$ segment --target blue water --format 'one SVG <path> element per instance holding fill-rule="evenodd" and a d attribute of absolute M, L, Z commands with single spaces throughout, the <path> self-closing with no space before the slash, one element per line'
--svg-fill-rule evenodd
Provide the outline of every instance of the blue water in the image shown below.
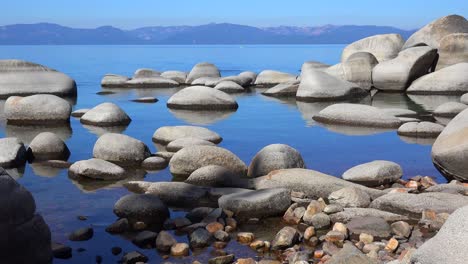
<path fill-rule="evenodd" d="M 330 64 L 338 63 L 344 45 L 296 45 L 286 46 L 265 45 L 261 46 L 0 46 L 0 58 L 5 59 L 9 58 L 22 59 L 43 64 L 69 74 L 78 83 L 78 97 L 74 109 L 93 107 L 102 102 L 114 102 L 124 109 L 131 117 L 133 121 L 127 128 L 123 128 L 123 133 L 144 141 L 155 153 L 157 149 L 150 139 L 157 128 L 168 125 L 201 124 L 219 133 L 224 139 L 220 145 L 232 151 L 248 164 L 257 151 L 268 144 L 281 143 L 291 145 L 301 152 L 308 168 L 339 176 L 347 169 L 358 164 L 378 159 L 390 160 L 399 163 L 404 171 L 404 178 L 419 175 L 435 176 L 439 182 L 445 181 L 432 164 L 430 156 L 431 145 L 409 143 L 402 139 L 393 131 L 374 133 L 367 131 L 351 131 L 341 128 L 326 128 L 318 125 L 310 118 L 327 104 L 316 103 L 297 103 L 293 100 L 280 100 L 264 97 L 256 91 L 236 97 L 240 107 L 237 111 L 229 114 L 218 113 L 210 116 L 181 111 L 171 112 L 166 106 L 166 100 L 178 89 L 165 89 L 123 90 L 116 94 L 103 96 L 95 93 L 101 90 L 100 81 L 104 74 L 113 73 L 131 76 L 137 68 L 153 68 L 159 70 L 178 70 L 189 71 L 194 64 L 203 61 L 215 63 L 224 75 L 232 75 L 248 70 L 258 72 L 264 69 L 273 69 L 297 74 L 304 61 L 315 60 Z M 114 263 L 120 258 L 111 255 L 110 247 L 121 246 L 126 251 L 137 249 L 131 243 L 118 236 L 112 236 L 103 231 L 105 227 L 117 218 L 112 213 L 113 203 L 128 192 L 117 185 L 105 187 L 73 182 L 68 178 L 66 170 L 51 170 L 27 165 L 18 181 L 32 192 L 36 200 L 38 211 L 42 214 L 52 230 L 52 239 L 74 247 L 73 258 L 69 260 L 56 260 L 55 263 L 92 263 L 97 254 L 104 256 L 104 263 Z M 70 128 L 61 128 L 55 131 L 63 136 L 72 154 L 70 158 L 72 162 L 90 158 L 97 135 L 72 118 Z M 376 94 L 371 104 L 381 107 L 404 107 L 426 113 L 448 98 L 441 97 L 409 97 L 397 94 L 385 95 Z M 69 242 L 66 237 L 69 232 L 87 225 L 94 225 L 95 237 L 87 242 Z M 26 135 L 24 129 L 6 126 L 0 110 L 0 136 L 18 136 L 27 143 L 39 130 Z M 167 169 L 160 172 L 146 175 L 147 181 L 170 181 L 172 177 Z M 155 96 L 160 100 L 155 104 L 141 104 L 128 101 L 139 96 Z M 162 261 L 156 250 L 140 250 L 150 257 L 152 264 Z M 227 250 L 243 250 L 237 256 L 255 256 L 255 253 L 246 248 L 231 247 Z M 89 216 L 87 221 L 76 220 L 78 215 Z M 75 249 L 82 247 L 87 250 L 78 254 Z M 178 237 L 178 241 L 185 241 L 187 237 Z M 173 217 L 184 212 L 173 212 Z M 205 253 L 200 259 L 208 258 Z"/>

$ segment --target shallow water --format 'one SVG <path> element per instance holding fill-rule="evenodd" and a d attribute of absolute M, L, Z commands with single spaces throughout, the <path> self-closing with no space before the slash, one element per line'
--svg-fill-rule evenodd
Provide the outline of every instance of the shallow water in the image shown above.
<path fill-rule="evenodd" d="M 445 181 L 432 164 L 430 156 L 431 141 L 400 138 L 395 131 L 382 131 L 318 125 L 311 117 L 330 103 L 309 103 L 297 102 L 293 99 L 281 100 L 262 96 L 259 90 L 236 96 L 240 108 L 235 112 L 198 112 L 169 110 L 166 106 L 166 100 L 178 89 L 155 89 L 121 90 L 111 95 L 98 95 L 101 77 L 107 73 L 130 75 L 138 68 L 153 68 L 159 70 L 190 70 L 196 62 L 209 61 L 216 64 L 221 70 L 223 75 L 232 75 L 247 70 L 259 72 L 264 69 L 273 69 L 297 74 L 304 61 L 315 60 L 330 64 L 338 63 L 343 45 L 306 45 L 300 46 L 0 46 L 0 59 L 14 58 L 37 62 L 67 73 L 78 82 L 78 96 L 74 109 L 89 108 L 106 101 L 114 102 L 124 109 L 133 120 L 128 127 L 113 128 L 112 132 L 120 132 L 144 141 L 154 153 L 157 149 L 150 139 L 157 128 L 169 125 L 196 124 L 205 126 L 219 133 L 224 139 L 220 146 L 232 151 L 248 164 L 257 151 L 268 144 L 279 143 L 289 144 L 300 151 L 308 168 L 338 176 L 354 165 L 378 159 L 390 160 L 399 163 L 404 171 L 404 178 L 419 175 L 434 176 L 440 183 Z M 55 260 L 55 263 L 92 263 L 97 254 L 104 256 L 104 263 L 115 263 L 119 258 L 110 253 L 110 247 L 119 246 L 128 252 L 137 248 L 123 238 L 107 234 L 103 229 L 117 218 L 112 213 L 113 204 L 122 196 L 129 193 L 117 183 L 109 185 L 73 181 L 68 178 L 66 170 L 27 165 L 24 169 L 11 171 L 25 187 L 32 192 L 36 200 L 38 211 L 42 214 L 52 230 L 53 240 L 72 246 L 74 250 L 72 260 Z M 70 162 L 91 158 L 93 146 L 98 136 L 106 131 L 101 128 L 83 126 L 77 119 L 72 118 L 70 126 L 51 129 L 65 139 L 71 153 Z M 407 96 L 399 94 L 378 94 L 371 99 L 367 97 L 361 102 L 384 108 L 403 108 L 415 110 L 423 116 L 442 103 L 454 99 L 446 96 Z M 0 136 L 16 136 L 28 144 L 36 134 L 50 129 L 7 126 L 0 109 Z M 69 232 L 87 225 L 94 225 L 96 234 L 89 242 L 70 242 L 65 238 Z M 172 177 L 167 169 L 159 172 L 146 174 L 145 181 L 170 181 Z M 227 250 L 239 256 L 255 256 L 255 252 L 231 242 Z M 154 104 L 143 104 L 128 101 L 141 96 L 156 96 L 160 101 Z M 155 250 L 140 250 L 150 257 L 150 263 L 159 263 L 161 258 Z M 83 222 L 77 219 L 78 214 L 88 216 L 88 220 Z M 204 250 L 200 260 L 204 260 L 211 249 Z M 172 217 L 185 214 L 173 210 Z M 186 241 L 186 236 L 178 236 L 178 241 Z M 87 250 L 79 254 L 76 249 L 82 247 Z M 1 110 L 5 101 L 0 101 Z"/>

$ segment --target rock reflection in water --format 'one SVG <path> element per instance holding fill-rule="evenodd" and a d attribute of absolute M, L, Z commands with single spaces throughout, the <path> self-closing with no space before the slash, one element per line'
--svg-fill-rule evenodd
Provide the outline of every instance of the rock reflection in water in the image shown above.
<path fill-rule="evenodd" d="M 410 94 L 408 95 L 407 95 L 413 102 L 422 107 L 427 111 L 429 112 L 433 112 L 438 106 L 447 102 L 459 102 L 460 96 L 448 95 L 418 95 Z"/>
<path fill-rule="evenodd" d="M 139 169 L 128 169 L 126 172 L 127 178 L 120 180 L 112 181 L 100 180 L 96 180 L 88 178 L 82 177 L 75 177 L 69 176 L 69 178 L 74 185 L 80 190 L 85 193 L 91 193 L 96 191 L 100 189 L 106 189 L 121 188 L 127 182 L 132 181 L 143 180 L 146 175 L 146 171 Z"/>
<path fill-rule="evenodd" d="M 236 111 L 231 111 L 205 110 L 201 111 L 187 110 L 169 109 L 170 113 L 171 113 L 177 118 L 190 124 L 195 125 L 207 125 L 216 123 L 229 118 Z"/>
<path fill-rule="evenodd" d="M 127 129 L 128 125 L 122 126 L 117 126 L 103 127 L 99 126 L 87 125 L 83 124 L 83 127 L 87 129 L 90 133 L 97 135 L 99 137 L 107 133 L 116 133 L 120 134 L 124 132 Z"/>
<path fill-rule="evenodd" d="M 15 137 L 22 141 L 24 144 L 29 145 L 32 140 L 39 134 L 43 132 L 51 132 L 55 134 L 64 141 L 68 140 L 72 135 L 72 129 L 70 124 L 66 124 L 59 126 L 23 126 L 11 125 L 7 124 L 5 128 L 5 132 L 7 137 Z"/>
<path fill-rule="evenodd" d="M 401 135 L 399 136 L 402 141 L 410 144 L 427 145 L 433 145 L 436 139 L 435 137 L 433 138 L 429 138 L 413 137 L 401 136 Z"/>
<path fill-rule="evenodd" d="M 30 164 L 33 171 L 35 175 L 41 176 L 44 177 L 55 177 L 59 175 L 62 170 L 66 170 L 66 168 L 60 168 L 49 166 L 45 164 L 37 163 L 33 163 L 31 164 Z"/>
<path fill-rule="evenodd" d="M 388 132 L 390 131 L 394 131 L 397 129 L 387 128 L 366 127 L 360 126 L 350 126 L 334 124 L 328 124 L 320 123 L 316 122 L 319 124 L 324 127 L 330 131 L 335 132 L 341 134 L 352 136 L 360 136 L 371 135 Z"/>
<path fill-rule="evenodd" d="M 418 113 L 421 113 L 425 111 L 425 109 L 411 100 L 406 94 L 402 93 L 392 93 L 378 92 L 372 97 L 370 105 L 375 107 L 384 109 L 386 108 L 390 108 L 407 109 L 412 110 Z"/>
<path fill-rule="evenodd" d="M 445 126 L 454 118 L 444 117 L 434 117 L 434 118 L 436 122 Z"/>

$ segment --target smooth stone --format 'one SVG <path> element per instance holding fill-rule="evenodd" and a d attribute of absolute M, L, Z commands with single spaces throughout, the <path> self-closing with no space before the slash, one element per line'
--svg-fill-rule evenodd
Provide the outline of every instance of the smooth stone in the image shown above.
<path fill-rule="evenodd" d="M 226 93 L 241 93 L 245 91 L 245 90 L 242 86 L 235 82 L 231 81 L 223 81 L 219 83 L 213 88 L 222 91 Z"/>
<path fill-rule="evenodd" d="M 468 72 L 468 62 L 463 62 L 443 68 L 443 69 L 428 74 L 421 77 L 416 80 L 408 87 L 407 92 L 411 94 L 436 95 L 461 95 L 468 92 L 468 75 L 465 73 Z"/>
<path fill-rule="evenodd" d="M 168 108 L 174 109 L 197 110 L 234 110 L 238 108 L 238 105 L 234 98 L 222 91 L 207 87 L 203 86 L 192 86 L 183 89 L 171 96 L 167 102 Z"/>
<path fill-rule="evenodd" d="M 119 217 L 128 219 L 130 223 L 140 222 L 144 222 L 147 226 L 153 226 L 157 228 L 160 228 L 164 222 L 170 215 L 168 208 L 161 200 L 158 196 L 150 194 L 131 194 L 124 196 L 117 201 L 114 206 L 114 213 Z"/>
<path fill-rule="evenodd" d="M 447 35 L 440 40 L 439 45 L 438 54 L 439 52 L 439 61 L 438 59 L 436 70 L 439 70 L 448 66 L 458 64 L 456 63 L 468 62 L 468 33 L 456 33 Z"/>
<path fill-rule="evenodd" d="M 391 228 L 389 224 L 383 218 L 377 217 L 373 217 L 370 216 L 366 217 L 355 217 L 349 221 L 346 225 L 349 231 L 350 236 L 356 238 L 354 239 L 359 239 L 359 235 L 362 233 L 368 234 L 379 240 L 384 239 L 391 237 Z"/>
<path fill-rule="evenodd" d="M 211 233 L 210 233 L 205 229 L 203 228 L 199 228 L 189 234 L 189 243 L 192 248 L 202 248 L 210 246 L 211 243 L 214 242 L 214 238 Z"/>
<path fill-rule="evenodd" d="M 16 96 L 12 96 L 7 99 L 4 106 L 4 114 L 8 124 L 27 125 L 48 125 L 65 124 L 69 122 L 71 111 L 71 105 L 65 100 L 54 95 L 44 94 L 39 94 L 25 97 Z"/>
<path fill-rule="evenodd" d="M 92 228 L 90 227 L 84 227 L 86 228 L 81 228 L 71 233 L 68 238 L 72 241 L 85 241 L 90 240 L 93 236 L 94 232 Z"/>
<path fill-rule="evenodd" d="M 345 209 L 341 212 L 330 214 L 331 221 L 335 223 L 338 222 L 343 223 L 347 223 L 356 217 L 374 217 L 383 218 L 386 222 L 406 221 L 410 219 L 405 216 L 384 211 L 379 210 L 372 208 L 343 208 Z"/>
<path fill-rule="evenodd" d="M 246 175 L 247 169 L 246 164 L 234 154 L 226 149 L 214 146 L 188 146 L 175 153 L 169 163 L 170 171 L 174 176 L 187 177 L 196 170 L 202 167 L 210 165 L 216 165 L 223 166 L 235 173 L 241 176 Z"/>
<path fill-rule="evenodd" d="M 43 132 L 36 136 L 29 145 L 28 150 L 29 159 L 34 161 L 55 160 L 66 160 L 70 157 L 70 152 L 67 146 L 64 141 L 55 134 L 50 132 Z"/>
<path fill-rule="evenodd" d="M 328 196 L 328 199 L 331 204 L 338 204 L 344 207 L 368 207 L 371 201 L 370 195 L 360 189 L 353 187 L 347 187 L 342 189 L 341 189 L 332 193 Z"/>
<path fill-rule="evenodd" d="M 239 77 L 246 78 L 249 80 L 249 85 L 251 85 L 255 83 L 257 76 L 258 75 L 254 72 L 249 71 L 245 71 L 238 74 Z"/>
<path fill-rule="evenodd" d="M 296 82 L 291 82 L 289 83 L 282 83 L 275 86 L 261 93 L 263 94 L 263 95 L 275 97 L 295 97 L 298 89 L 300 85 Z"/>
<path fill-rule="evenodd" d="M 6 138 L 0 138 L 0 167 L 9 168 L 19 167 L 23 166 L 26 162 L 27 158 L 27 152 L 25 147 L 23 143 L 19 139 L 11 137 Z"/>
<path fill-rule="evenodd" d="M 454 179 L 462 181 L 468 181 L 468 162 L 466 162 L 466 158 L 468 151 L 468 109 L 466 109 L 452 119 L 437 138 L 432 148 L 432 160 L 437 169 L 448 179 Z"/>
<path fill-rule="evenodd" d="M 403 47 L 404 50 L 411 47 L 418 46 L 424 44 L 436 49 L 438 49 L 440 45 L 442 38 L 450 34 L 455 33 L 468 33 L 468 22 L 463 16 L 455 15 L 449 15 L 437 19 L 425 26 L 420 29 L 408 38 L 406 42 Z"/>
<path fill-rule="evenodd" d="M 125 83 L 130 79 L 126 76 L 119 75 L 113 74 L 106 74 L 101 81 L 101 86 L 103 87 L 112 88 L 116 88 L 120 87 L 125 86 Z"/>
<path fill-rule="evenodd" d="M 188 256 L 189 254 L 189 245 L 185 243 L 177 243 L 172 246 L 170 251 L 172 256 Z"/>
<path fill-rule="evenodd" d="M 215 240 L 216 239 L 218 241 L 224 242 L 228 242 L 230 239 L 230 235 L 226 232 L 222 230 L 219 230 L 214 233 Z"/>
<path fill-rule="evenodd" d="M 125 178 L 126 174 L 125 170 L 119 166 L 110 162 L 104 160 L 98 159 L 93 158 L 93 159 L 78 161 L 72 164 L 69 169 L 68 174 L 72 177 L 82 177 L 94 179 L 99 180 L 119 180 Z"/>
<path fill-rule="evenodd" d="M 274 250 L 285 249 L 295 245 L 295 244 L 299 242 L 300 237 L 300 233 L 294 228 L 289 226 L 286 226 L 281 229 L 276 235 L 273 241 L 272 240 L 271 246 L 272 250 Z"/>
<path fill-rule="evenodd" d="M 468 108 L 468 105 L 462 103 L 456 102 L 448 102 L 439 106 L 434 110 L 433 115 L 435 116 L 442 117 L 446 117 L 453 118 L 464 110 Z"/>
<path fill-rule="evenodd" d="M 406 222 L 402 221 L 399 221 L 392 224 L 391 225 L 392 233 L 400 237 L 404 237 L 406 238 L 410 237 L 412 231 L 412 227 Z"/>
<path fill-rule="evenodd" d="M 359 52 L 368 52 L 375 56 L 376 59 L 380 62 L 395 58 L 401 50 L 404 44 L 404 40 L 401 35 L 397 34 L 384 34 L 380 35 L 376 35 L 365 38 L 352 43 L 345 47 L 342 53 L 341 62 L 345 62 L 353 54 Z"/>
<path fill-rule="evenodd" d="M 142 248 L 146 249 L 147 248 L 154 248 L 155 246 L 155 241 L 158 235 L 157 233 L 150 231 L 147 230 L 139 232 L 133 239 L 132 242 L 133 243 L 139 247 Z"/>
<path fill-rule="evenodd" d="M 168 165 L 168 163 L 165 158 L 159 157 L 147 157 L 141 164 L 142 168 L 146 170 L 153 171 L 165 169 Z"/>
<path fill-rule="evenodd" d="M 330 215 L 333 214 L 338 213 L 343 211 L 344 209 L 341 205 L 337 204 L 328 204 L 323 210 L 323 212 Z M 340 222 L 339 220 L 338 222 Z"/>
<path fill-rule="evenodd" d="M 352 126 L 360 126 L 382 128 L 398 128 L 402 122 L 397 117 L 393 116 L 382 110 L 372 106 L 357 104 L 341 103 L 339 104 L 334 104 L 327 107 L 314 116 L 313 119 L 319 122 L 330 124 L 336 124 Z"/>
<path fill-rule="evenodd" d="M 221 143 L 222 139 L 219 134 L 215 132 L 203 127 L 193 126 L 165 126 L 157 129 L 153 135 L 152 140 L 157 143 L 167 144 L 178 139 L 190 137 L 191 138 L 197 138 L 215 143 L 216 144 Z"/>
<path fill-rule="evenodd" d="M 188 218 L 191 222 L 196 223 L 200 222 L 211 213 L 214 209 L 215 208 L 207 207 L 198 207 L 191 210 L 191 211 L 186 214 L 186 218 Z"/>
<path fill-rule="evenodd" d="M 331 222 L 330 218 L 327 214 L 320 212 L 321 213 L 314 214 L 314 215 L 309 218 L 311 219 L 305 218 L 304 221 L 305 223 L 310 225 L 314 227 L 316 230 L 320 230 L 329 228 L 331 224 Z"/>
<path fill-rule="evenodd" d="M 358 86 L 358 85 L 338 78 L 316 69 L 307 69 L 301 73 L 301 80 L 296 95 L 296 99 L 303 101 L 333 101 L 347 99 L 364 95 L 366 91 Z"/>
<path fill-rule="evenodd" d="M 379 63 L 373 54 L 368 52 L 356 52 L 347 58 L 347 60 L 337 65 L 324 71 L 327 73 L 338 78 L 355 84 L 359 87 L 369 92 L 372 87 L 372 71 L 374 67 Z"/>
<path fill-rule="evenodd" d="M 183 138 L 179 138 L 175 140 L 170 142 L 166 147 L 166 150 L 170 152 L 176 152 L 180 150 L 185 147 L 192 146 L 202 146 L 200 145 L 207 146 L 215 146 L 215 144 L 209 141 L 195 137 L 187 137 Z"/>
<path fill-rule="evenodd" d="M 286 188 L 295 191 L 304 193 L 308 198 L 315 199 L 327 197 L 333 192 L 346 187 L 354 187 L 359 188 L 365 191 L 373 198 L 384 194 L 382 191 L 376 190 L 340 179 L 336 177 L 318 172 L 313 170 L 301 169 L 285 169 L 273 171 L 266 176 L 260 177 L 253 180 L 253 184 L 256 189 L 281 188 Z"/>
<path fill-rule="evenodd" d="M 141 68 L 143 69 L 137 69 L 134 74 L 132 78 L 136 79 L 137 78 L 142 78 L 159 77 L 161 74 L 161 72 L 151 69 L 145 68 Z"/>
<path fill-rule="evenodd" d="M 173 152 L 161 151 L 159 152 L 157 152 L 153 155 L 156 157 L 160 157 L 166 160 L 167 162 L 170 161 L 170 160 L 174 154 Z"/>
<path fill-rule="evenodd" d="M 468 205 L 468 197 L 454 194 L 429 192 L 429 193 L 414 194 L 406 193 L 390 193 L 379 197 L 371 202 L 370 208 L 373 208 L 406 216 L 416 219 L 420 219 L 423 211 L 426 210 L 431 210 L 437 213 L 451 213 L 457 209 L 466 205 Z"/>
<path fill-rule="evenodd" d="M 6 98 L 14 95 L 25 96 L 35 94 L 51 94 L 59 96 L 77 96 L 77 89 L 75 81 L 65 74 L 42 65 L 20 60 L 0 60 L 0 98 Z"/>
<path fill-rule="evenodd" d="M 219 187 L 247 187 L 247 182 L 238 175 L 234 173 L 230 170 L 222 166 L 216 165 L 209 165 L 200 168 L 191 173 L 189 177 L 184 182 L 191 184 L 204 186 Z"/>
<path fill-rule="evenodd" d="M 448 184 L 440 184 L 432 186 L 424 190 L 427 192 L 440 192 L 456 194 L 468 195 L 468 186 L 463 185 L 465 184 L 461 184 L 453 183 L 452 182 Z"/>
<path fill-rule="evenodd" d="M 425 122 L 409 122 L 404 124 L 399 127 L 397 133 L 402 136 L 410 137 L 425 138 L 435 138 L 443 131 L 444 127 L 444 126 L 441 125 L 436 123 L 429 122 L 423 121 Z"/>
<path fill-rule="evenodd" d="M 103 103 L 88 111 L 80 118 L 80 122 L 87 125 L 100 126 L 110 126 L 127 125 L 131 122 L 131 118 L 125 113 L 125 111 L 118 106 L 112 103 Z"/>
<path fill-rule="evenodd" d="M 195 65 L 192 69 L 188 75 L 186 79 L 186 83 L 191 83 L 195 80 L 201 77 L 220 77 L 220 72 L 218 68 L 213 64 L 207 62 L 203 62 Z"/>
<path fill-rule="evenodd" d="M 120 234 L 125 232 L 128 230 L 129 230 L 130 225 L 129 224 L 128 219 L 124 218 L 122 218 L 120 219 L 106 227 L 106 232 L 113 234 Z"/>
<path fill-rule="evenodd" d="M 407 89 L 413 81 L 426 74 L 433 67 L 434 67 L 437 56 L 437 52 L 435 49 L 425 46 L 417 47 L 406 49 L 400 52 L 396 58 L 382 62 L 375 66 L 372 73 L 373 85 L 378 89 L 384 91 L 403 91 Z"/>
<path fill-rule="evenodd" d="M 370 258 L 364 254 L 358 249 L 353 245 L 351 243 L 348 243 L 344 244 L 343 248 L 331 257 L 327 262 L 327 264 L 375 264 L 379 263 L 377 260 Z"/>
<path fill-rule="evenodd" d="M 284 213 L 289 207 L 291 203 L 290 192 L 288 189 L 280 188 L 273 188 L 271 189 L 257 190 L 226 195 L 219 198 L 218 203 L 221 209 L 232 211 L 237 218 L 264 218 L 266 217 L 283 215 Z"/>
<path fill-rule="evenodd" d="M 151 155 L 148 147 L 141 141 L 133 138 L 126 135 L 113 133 L 108 133 L 99 137 L 94 146 L 93 150 L 93 154 L 94 158 L 102 159 L 122 166 L 135 166 L 139 167 L 143 161 Z"/>
<path fill-rule="evenodd" d="M 179 83 L 171 79 L 169 79 L 159 76 L 154 77 L 136 78 L 127 81 L 124 86 L 124 88 L 170 88 L 179 86 Z"/>
<path fill-rule="evenodd" d="M 159 100 L 157 98 L 153 97 L 141 97 L 136 99 L 130 100 L 134 102 L 145 103 L 155 103 Z"/>
<path fill-rule="evenodd" d="M 120 261 L 124 264 L 130 264 L 145 263 L 148 261 L 148 257 L 138 251 L 131 251 L 133 252 L 126 253 L 122 258 Z"/>
<path fill-rule="evenodd" d="M 255 85 L 270 86 L 276 85 L 281 83 L 285 83 L 292 82 L 296 80 L 296 76 L 288 73 L 278 71 L 270 70 L 265 70 L 261 72 L 260 73 L 256 78 L 255 83 Z"/>
<path fill-rule="evenodd" d="M 418 115 L 418 113 L 412 110 L 400 108 L 384 108 L 381 110 L 396 117 L 417 117 Z"/>
<path fill-rule="evenodd" d="M 232 76 L 222 77 L 215 85 L 215 86 L 220 83 L 226 81 L 233 82 L 241 86 L 242 87 L 247 87 L 251 85 L 253 80 L 252 76 L 246 76 L 238 75 L 236 76 Z"/>
<path fill-rule="evenodd" d="M 343 173 L 342 178 L 345 180 L 361 184 L 367 186 L 379 186 L 383 184 L 393 183 L 401 178 L 403 174 L 402 168 L 396 163 L 389 161 L 379 160 L 374 161 L 358 165 L 349 169 Z"/>
<path fill-rule="evenodd" d="M 194 86 L 196 85 L 201 86 L 205 86 L 214 87 L 217 83 L 221 81 L 221 78 L 219 77 L 201 77 L 191 82 L 191 85 Z"/>
<path fill-rule="evenodd" d="M 17 226 L 28 221 L 34 217 L 34 213 L 36 209 L 36 205 L 33 196 L 28 190 L 18 183 L 4 170 L 0 166 L 0 192 L 2 195 L 2 199 L 0 199 L 0 227 Z"/>
<path fill-rule="evenodd" d="M 411 257 L 411 263 L 419 263 L 430 264 L 443 263 L 460 264 L 465 263 L 468 258 L 468 254 L 465 241 L 468 234 L 468 227 L 465 222 L 468 218 L 468 206 L 459 209 L 452 213 L 439 231 L 434 237 L 427 241 L 420 247 L 416 251 Z"/>
<path fill-rule="evenodd" d="M 247 177 L 257 177 L 266 175 L 272 171 L 280 169 L 299 168 L 305 168 L 305 164 L 303 159 L 300 153 L 295 149 L 287 145 L 283 144 L 272 144 L 263 148 L 255 155 L 250 164 L 248 168 Z"/>
<path fill-rule="evenodd" d="M 185 84 L 186 82 L 187 77 L 188 73 L 187 72 L 175 71 L 166 71 L 162 73 L 161 72 L 161 77 L 167 78 L 177 82 L 180 84 Z"/>
<path fill-rule="evenodd" d="M 76 110 L 72 112 L 71 111 L 71 116 L 73 117 L 80 118 L 87 112 L 91 109 L 79 109 L 77 110 Z"/>

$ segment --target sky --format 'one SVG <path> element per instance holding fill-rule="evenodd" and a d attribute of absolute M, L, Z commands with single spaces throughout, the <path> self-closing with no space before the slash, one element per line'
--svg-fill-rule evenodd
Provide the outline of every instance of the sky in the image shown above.
<path fill-rule="evenodd" d="M 197 25 L 211 23 L 231 23 L 258 26 L 277 26 L 281 25 L 302 26 L 319 26 L 328 24 L 341 25 L 380 25 L 393 26 L 405 29 L 416 29 L 439 17 L 451 14 L 458 14 L 468 18 L 468 0 L 318 0 L 168 0 L 75 0 L 19 0 L 11 1 L 3 0 L 0 21 L 0 25 L 46 22 L 60 24 L 66 26 L 84 28 L 94 28 L 100 26 L 109 25 L 125 29 L 131 29 L 145 26 L 172 25 Z"/>

